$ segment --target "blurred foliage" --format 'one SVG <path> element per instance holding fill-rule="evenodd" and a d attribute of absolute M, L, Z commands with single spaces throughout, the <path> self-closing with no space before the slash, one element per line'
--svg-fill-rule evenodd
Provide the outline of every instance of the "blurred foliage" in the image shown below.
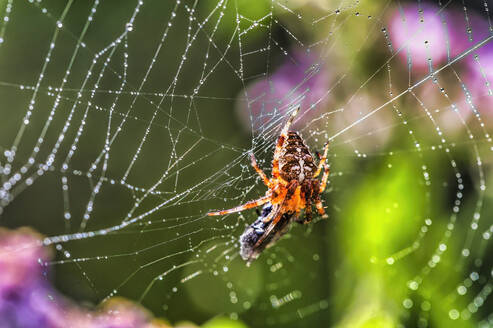
<path fill-rule="evenodd" d="M 235 320 L 230 319 L 222 317 L 217 317 L 203 324 L 201 327 L 206 328 L 247 328 L 247 326 L 243 323 L 241 321 Z"/>

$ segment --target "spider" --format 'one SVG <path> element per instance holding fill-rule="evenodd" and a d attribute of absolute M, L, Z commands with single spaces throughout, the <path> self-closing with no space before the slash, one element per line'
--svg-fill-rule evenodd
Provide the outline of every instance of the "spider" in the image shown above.
<path fill-rule="evenodd" d="M 312 218 L 312 203 L 322 218 L 327 218 L 319 195 L 325 190 L 329 173 L 329 168 L 326 162 L 328 147 L 328 143 L 325 144 L 323 156 L 319 160 L 318 167 L 314 162 L 314 158 L 298 133 L 289 129 L 301 107 L 297 107 L 284 126 L 278 138 L 273 157 L 272 166 L 272 176 L 270 180 L 258 166 L 255 157 L 251 152 L 251 164 L 268 188 L 265 196 L 230 209 L 207 213 L 210 217 L 243 211 L 269 203 L 273 206 L 269 213 L 261 218 L 266 228 L 259 240 L 255 242 L 256 246 L 260 246 L 264 240 L 272 238 L 270 232 L 280 230 L 276 226 L 283 216 L 287 215 L 302 223 L 310 223 Z M 321 181 L 316 179 L 320 174 L 323 168 L 324 173 Z M 304 217 L 301 221 L 299 217 L 301 210 L 304 210 Z"/>

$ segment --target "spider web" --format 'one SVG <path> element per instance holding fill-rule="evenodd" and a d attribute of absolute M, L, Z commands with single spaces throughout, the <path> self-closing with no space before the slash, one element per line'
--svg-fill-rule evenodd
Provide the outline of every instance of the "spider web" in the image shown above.
<path fill-rule="evenodd" d="M 203 321 L 221 312 L 254 326 L 277 325 L 287 326 L 356 325 L 372 320 L 413 326 L 490 325 L 493 286 L 490 237 L 493 232 L 489 191 L 491 163 L 489 60 L 480 54 L 492 39 L 488 0 L 472 4 L 436 3 L 433 12 L 447 31 L 452 27 L 446 11 L 453 8 L 460 16 L 458 28 L 469 41 L 463 48 L 447 41 L 445 61 L 435 57 L 433 41 L 426 42 L 425 69 L 420 68 L 409 50 L 423 40 L 418 31 L 408 34 L 403 44 L 394 43 L 388 20 L 392 12 L 399 12 L 405 22 L 408 3 L 352 1 L 268 1 L 255 4 L 240 0 L 192 1 L 126 1 L 117 5 L 107 2 L 0 0 L 0 48 L 0 129 L 1 225 L 13 227 L 30 225 L 45 234 L 44 244 L 55 246 L 57 256 L 51 263 L 58 287 L 76 299 L 95 304 L 112 296 L 123 296 L 140 302 L 158 315 L 174 320 Z M 302 109 L 294 125 L 314 152 L 329 141 L 330 182 L 323 198 L 330 219 L 296 227 L 248 268 L 238 255 L 238 237 L 256 217 L 253 210 L 221 217 L 206 217 L 207 211 L 231 207 L 263 195 L 265 188 L 249 164 L 248 153 L 253 151 L 268 175 L 274 142 L 291 111 L 300 104 Z M 465 61 L 472 58 L 480 77 L 471 82 Z M 430 18 L 422 13 L 428 3 L 411 2 L 421 22 Z M 473 22 L 479 16 L 487 23 L 484 30 Z"/>

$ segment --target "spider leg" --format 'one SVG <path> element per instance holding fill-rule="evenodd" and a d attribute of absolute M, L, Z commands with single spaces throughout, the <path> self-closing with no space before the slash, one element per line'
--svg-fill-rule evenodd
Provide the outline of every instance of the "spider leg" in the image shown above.
<path fill-rule="evenodd" d="M 305 209 L 305 216 L 302 222 L 303 224 L 307 224 L 311 222 L 312 220 L 312 206 L 311 201 L 308 201 L 307 203 L 307 207 Z"/>
<path fill-rule="evenodd" d="M 322 168 L 325 164 L 327 157 L 328 150 L 329 144 L 328 142 L 325 144 L 324 151 L 322 158 L 320 158 L 319 164 L 315 173 L 313 177 L 314 178 L 316 178 L 321 172 Z"/>
<path fill-rule="evenodd" d="M 272 221 L 259 239 L 256 243 L 254 247 L 255 248 L 259 247 L 264 241 L 267 237 L 271 235 L 272 232 L 278 223 L 285 214 L 291 215 L 296 214 L 296 216 L 299 212 L 297 209 L 295 213 L 286 213 L 285 208 L 286 204 L 294 193 L 298 185 L 298 181 L 295 180 L 290 183 L 285 197 L 281 203 L 268 215 L 267 220 L 264 219 L 264 222 L 268 222 Z"/>
<path fill-rule="evenodd" d="M 319 181 L 313 178 L 311 187 L 312 189 L 312 198 L 315 202 L 315 205 L 319 214 L 323 219 L 328 218 L 328 216 L 325 212 L 323 205 L 320 198 L 320 191 L 322 188 L 321 184 L 320 186 L 320 181 Z"/>
<path fill-rule="evenodd" d="M 266 175 L 258 166 L 254 155 L 253 153 L 254 152 L 250 153 L 251 160 L 251 164 L 255 170 L 259 175 L 262 179 L 264 183 L 267 187 L 270 187 L 270 182 Z"/>
<path fill-rule="evenodd" d="M 230 209 L 207 213 L 208 216 L 214 216 L 228 214 L 242 211 L 248 209 L 256 207 L 264 204 L 270 201 L 271 197 L 270 194 L 255 200 L 250 201 L 244 204 Z"/>
<path fill-rule="evenodd" d="M 287 135 L 289 128 L 294 120 L 299 111 L 300 107 L 298 106 L 293 112 L 288 120 L 284 126 L 279 137 L 278 138 L 275 149 L 273 157 L 272 166 L 272 177 L 276 180 L 279 176 L 279 160 L 284 142 L 287 138 Z"/>
<path fill-rule="evenodd" d="M 316 209 L 317 207 L 318 212 L 323 219 L 329 218 L 328 217 L 328 216 L 325 212 L 323 205 L 320 199 L 317 199 L 315 203 Z"/>
<path fill-rule="evenodd" d="M 263 219 L 264 224 L 265 223 L 270 222 L 271 220 L 275 220 L 274 221 L 271 225 L 272 226 L 276 224 L 285 212 L 284 209 L 286 203 L 293 195 L 298 185 L 298 181 L 297 180 L 293 180 L 288 187 L 287 193 L 279 206 L 277 211 L 272 211 L 270 215 Z"/>
<path fill-rule="evenodd" d="M 265 239 L 271 234 L 274 229 L 285 213 L 283 209 L 284 205 L 285 205 L 285 201 L 283 201 L 283 203 L 279 206 L 277 210 L 270 213 L 269 218 L 269 219 L 273 221 L 271 222 L 263 234 L 256 243 L 254 247 L 257 247 L 262 244 Z"/>
<path fill-rule="evenodd" d="M 327 164 L 325 162 L 324 165 L 324 173 L 321 180 L 320 186 L 319 193 L 321 193 L 325 190 L 327 183 L 328 177 L 330 173 L 330 170 Z"/>
<path fill-rule="evenodd" d="M 273 221 L 264 232 L 262 236 L 259 238 L 254 247 L 255 248 L 259 247 L 263 242 L 272 232 L 275 226 L 280 219 L 281 217 L 282 219 L 283 212 L 279 210 L 275 212 L 271 212 L 271 216 L 270 214 L 269 217 L 273 217 Z"/>

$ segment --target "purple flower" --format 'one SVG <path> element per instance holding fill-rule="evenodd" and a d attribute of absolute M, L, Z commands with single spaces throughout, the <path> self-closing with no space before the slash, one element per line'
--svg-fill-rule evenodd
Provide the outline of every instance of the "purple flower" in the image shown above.
<path fill-rule="evenodd" d="M 246 88 L 245 92 L 240 94 L 237 109 L 245 127 L 249 130 L 253 124 L 254 131 L 264 127 L 270 123 L 276 125 L 279 112 L 283 114 L 294 105 L 301 104 L 301 110 L 299 117 L 305 122 L 319 115 L 314 113 L 316 108 L 323 108 L 328 102 L 327 94 L 329 87 L 330 79 L 326 68 L 316 54 L 303 52 L 295 49 L 285 60 L 281 65 L 269 78 L 265 78 L 255 81 Z"/>
<path fill-rule="evenodd" d="M 449 56 L 451 60 L 485 39 L 490 35 L 488 22 L 481 16 L 471 11 L 466 12 L 455 9 L 441 8 L 428 4 L 417 5 L 411 4 L 395 10 L 389 20 L 389 31 L 392 44 L 395 51 L 399 51 L 398 56 L 406 63 L 411 59 L 412 66 L 417 69 L 428 69 L 430 57 L 435 68 L 446 61 Z M 492 46 L 483 46 L 479 51 L 481 53 Z"/>
<path fill-rule="evenodd" d="M 435 6 L 426 4 L 419 5 L 406 5 L 399 9 L 395 9 L 389 20 L 389 31 L 390 37 L 394 51 L 398 51 L 398 55 L 406 65 L 409 59 L 413 68 L 419 70 L 427 70 L 429 66 L 429 62 L 428 58 L 431 58 L 432 64 L 435 66 L 447 59 L 447 31 L 438 12 L 439 8 Z"/>
<path fill-rule="evenodd" d="M 103 308 L 98 312 L 92 312 L 75 305 L 54 290 L 45 276 L 46 268 L 43 264 L 49 259 L 50 252 L 41 243 L 40 236 L 28 229 L 23 228 L 16 231 L 8 231 L 0 228 L 0 328 L 63 328 L 67 327 L 84 328 L 167 328 L 171 327 L 162 321 L 153 320 L 151 315 L 140 307 L 122 299 L 112 299 L 104 304 Z"/>
<path fill-rule="evenodd" d="M 452 10 L 447 13 L 447 22 L 450 38 L 450 51 L 451 59 L 463 54 L 478 45 L 492 35 L 487 18 L 479 14 L 472 11 L 465 12 L 457 10 Z M 480 47 L 472 51 L 458 62 L 465 66 L 463 77 L 468 93 L 464 95 L 471 97 L 473 105 L 491 104 L 491 98 L 488 94 L 487 80 L 490 84 L 493 80 L 493 44 L 491 41 L 484 44 Z M 467 108 L 467 114 L 464 109 L 461 111 L 464 116 L 472 112 L 464 99 L 462 107 Z"/>
<path fill-rule="evenodd" d="M 405 65 L 410 61 L 414 70 L 427 72 L 429 68 L 429 57 L 431 59 L 434 70 L 446 64 L 447 60 L 452 60 L 465 53 L 492 35 L 486 18 L 470 10 L 466 12 L 459 9 L 440 8 L 434 5 L 422 4 L 421 6 L 415 5 L 406 5 L 394 11 L 389 20 L 389 33 L 394 50 L 399 51 L 398 56 Z M 483 104 L 490 108 L 493 98 L 489 95 L 491 87 L 486 84 L 493 82 L 493 42 L 488 42 L 457 61 L 454 65 L 465 68 L 460 76 L 467 89 L 467 94 L 457 83 L 445 86 L 449 94 L 454 96 L 454 102 L 463 119 L 467 119 L 473 112 L 470 103 L 472 103 L 480 113 L 485 113 L 478 107 Z M 452 113 L 443 116 L 444 121 L 457 120 L 456 114 Z M 437 94 L 433 85 L 431 97 Z M 430 96 L 425 98 L 430 102 Z"/>
<path fill-rule="evenodd" d="M 473 51 L 465 58 L 466 70 L 466 74 L 465 83 L 474 104 L 479 105 L 483 104 L 488 105 L 492 104 L 491 86 L 486 85 L 493 83 L 493 42 L 489 41 Z M 465 29 L 455 37 L 458 38 L 457 43 L 461 42 L 464 51 L 471 48 L 485 40 L 492 35 L 489 26 L 487 19 L 475 14 L 469 14 L 469 22 L 470 20 L 469 33 Z"/>
<path fill-rule="evenodd" d="M 15 233 L 11 233 L 4 229 L 0 229 L 0 293 L 5 289 L 17 289 L 25 287 L 37 282 L 41 273 L 44 268 L 41 264 L 49 257 L 47 250 L 42 248 L 38 236 L 28 229 L 21 229 Z"/>
<path fill-rule="evenodd" d="M 51 289 L 42 274 L 45 268 L 41 265 L 48 259 L 48 252 L 42 247 L 37 235 L 27 229 L 21 229 L 15 232 L 11 232 L 1 229 L 0 234 L 0 317 L 2 321 L 1 327 L 21 327 L 25 328 L 36 327 L 64 327 L 62 308 L 57 302 L 57 297 Z"/>

